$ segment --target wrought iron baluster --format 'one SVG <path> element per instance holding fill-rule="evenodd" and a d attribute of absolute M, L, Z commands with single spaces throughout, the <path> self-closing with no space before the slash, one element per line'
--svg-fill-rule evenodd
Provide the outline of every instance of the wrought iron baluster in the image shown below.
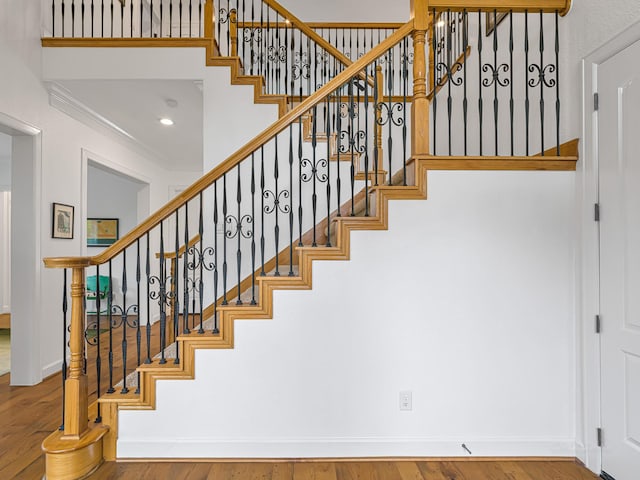
<path fill-rule="evenodd" d="M 540 128 L 541 148 L 540 146 L 541 155 L 544 156 L 544 114 L 545 110 L 544 95 L 544 89 L 545 85 L 544 72 L 546 68 L 544 61 L 544 36 L 543 13 L 541 9 L 539 14 L 540 38 L 539 44 L 540 56 L 540 77 L 541 75 L 540 84 Z"/>
<path fill-rule="evenodd" d="M 65 35 L 65 2 L 66 1 L 62 0 L 61 5 L 61 22 L 62 20 L 61 27 L 62 36 L 64 39 Z"/>
<path fill-rule="evenodd" d="M 95 38 L 94 30 L 95 22 L 95 7 L 94 0 L 91 0 L 91 37 L 94 38 Z"/>
<path fill-rule="evenodd" d="M 448 92 L 447 97 L 447 109 L 448 131 L 448 155 L 451 156 L 452 152 L 452 138 L 453 134 L 452 129 L 452 91 L 451 89 L 453 72 L 452 49 L 452 36 L 451 15 L 451 11 L 447 9 L 446 24 L 445 26 L 446 30 L 446 60 L 445 71 L 447 75 L 447 88 Z"/>
<path fill-rule="evenodd" d="M 255 290 L 256 286 L 255 279 L 255 266 L 256 256 L 255 233 L 255 222 L 252 222 L 251 245 L 251 294 L 252 296 L 251 305 L 256 305 Z M 256 189 L 255 180 L 255 152 L 252 152 L 251 157 L 251 217 L 255 220 L 255 193 Z"/>
<path fill-rule="evenodd" d="M 478 80 L 479 98 L 478 103 L 479 125 L 479 155 L 483 156 L 483 97 L 482 92 L 483 88 L 482 81 L 482 70 L 483 66 L 482 59 L 482 47 L 483 49 L 482 40 L 483 40 L 482 33 L 482 12 L 478 9 L 478 56 L 479 60 L 478 67 Z"/>
<path fill-rule="evenodd" d="M 55 0 L 52 0 L 52 37 L 55 37 L 55 28 L 56 10 L 55 6 L 56 6 Z M 63 404 L 64 406 L 64 401 Z"/>
<path fill-rule="evenodd" d="M 466 8 L 463 11 L 463 55 L 465 55 L 463 62 L 463 114 L 464 156 L 468 155 L 468 109 L 467 86 L 467 65 L 466 56 L 469 45 L 469 35 L 468 14 Z"/>
<path fill-rule="evenodd" d="M 204 334 L 203 324 L 204 304 L 204 269 L 210 271 L 213 265 L 209 264 L 205 265 L 205 260 L 204 262 L 205 255 L 211 255 L 211 247 L 205 249 L 204 240 L 204 229 L 203 206 L 203 193 L 200 191 L 199 198 L 199 226 L 198 228 L 200 240 L 199 261 L 199 278 L 198 282 L 199 288 L 198 292 L 199 296 L 199 306 L 200 322 L 198 330 L 198 334 Z"/>
<path fill-rule="evenodd" d="M 298 217 L 299 237 L 299 241 L 298 246 L 303 246 L 303 213 L 302 198 L 303 194 L 302 187 L 302 173 L 303 151 L 302 147 L 303 137 L 303 126 L 302 115 L 298 120 L 298 131 L 299 135 L 298 142 L 298 168 L 299 166 L 298 175 Z"/>
<path fill-rule="evenodd" d="M 114 30 L 113 26 L 114 22 L 113 23 L 114 17 L 114 0 L 111 0 L 110 9 L 110 37 L 113 38 Z"/>
<path fill-rule="evenodd" d="M 195 288 L 195 282 L 189 283 L 189 267 L 196 264 L 196 254 L 194 249 L 190 246 L 189 225 L 189 204 L 185 202 L 184 246 L 183 275 L 183 327 L 182 332 L 186 335 L 190 333 L 189 324 L 189 304 L 190 294 Z M 179 269 L 179 249 L 177 249 L 173 263 L 175 270 L 171 275 L 175 275 L 175 283 L 178 284 L 177 273 Z M 192 265 L 189 261 L 189 254 L 193 256 Z M 195 309 L 192 303 L 191 313 L 195 314 Z M 178 310 L 177 305 L 173 308 L 177 312 Z M 176 315 L 176 326 L 178 323 L 178 318 Z M 195 298 L 195 291 L 192 297 Z M 195 267 L 191 269 L 195 272 Z M 178 222 L 176 217 L 176 226 Z"/>
<path fill-rule="evenodd" d="M 330 95 L 327 95 L 325 107 L 326 127 L 326 144 L 327 166 L 326 198 L 327 206 L 327 237 L 326 246 L 331 248 L 331 190 L 330 163 L 331 153 L 330 149 L 331 127 L 329 111 L 331 103 L 330 102 Z M 340 168 L 338 164 L 336 168 Z"/>
<path fill-rule="evenodd" d="M 261 269 L 260 276 L 266 276 L 265 267 L 265 231 L 264 227 L 265 221 L 265 206 L 264 202 L 265 198 L 265 178 L 264 155 L 264 145 L 262 145 L 260 150 L 261 162 L 260 180 L 261 196 L 261 236 L 260 240 L 261 254 Z"/>
<path fill-rule="evenodd" d="M 166 364 L 165 351 L 167 345 L 166 338 L 166 309 L 168 297 L 166 291 L 166 282 L 167 278 L 166 271 L 166 262 L 164 244 L 164 222 L 160 221 L 160 244 L 159 267 L 159 278 L 157 278 L 157 282 L 159 286 L 159 291 L 156 297 L 151 297 L 159 299 L 160 313 L 160 351 L 161 357 L 159 363 L 162 364 Z M 152 278 L 152 283 L 156 280 Z"/>
<path fill-rule="evenodd" d="M 289 200 L 289 272 L 288 276 L 294 276 L 293 267 L 293 247 L 294 225 L 293 200 L 293 162 L 294 158 L 293 145 L 293 124 L 289 124 L 289 193 L 290 191 Z"/>
<path fill-rule="evenodd" d="M 85 0 L 81 0 L 81 37 L 85 38 L 85 11 L 86 9 L 85 4 Z"/>
<path fill-rule="evenodd" d="M 407 142 L 407 102 L 409 79 L 408 60 L 408 38 L 403 39 L 403 47 L 404 53 L 402 57 L 402 74 L 403 78 L 402 87 L 403 105 L 402 103 L 403 115 L 402 138 L 403 144 L 403 185 L 407 186 L 407 157 L 408 153 Z"/>
<path fill-rule="evenodd" d="M 223 279 L 223 300 L 222 305 L 228 305 L 227 292 L 227 272 L 228 268 L 227 261 L 227 244 L 226 225 L 228 221 L 227 192 L 227 181 L 226 172 L 223 175 L 223 204 L 222 208 L 223 218 L 224 231 L 225 233 L 223 237 L 223 273 L 222 271 Z"/>
<path fill-rule="evenodd" d="M 379 122 L 377 121 L 378 115 L 381 110 L 379 107 L 380 99 L 378 94 L 378 90 L 380 86 L 380 77 L 382 74 L 382 67 L 378 63 L 377 59 L 374 64 L 373 85 L 373 106 L 375 122 L 376 124 L 373 133 L 373 170 L 375 178 L 376 186 L 379 184 L 378 175 L 379 166 L 382 159 L 380 155 L 381 139 L 378 135 L 379 129 L 381 128 Z M 340 121 L 340 115 L 338 115 L 338 121 Z M 339 147 L 337 151 L 341 151 Z"/>
<path fill-rule="evenodd" d="M 493 17 L 494 21 L 493 38 L 493 49 L 494 59 L 493 70 L 494 78 L 493 82 L 494 90 L 494 100 L 493 104 L 494 110 L 494 151 L 496 156 L 498 156 L 498 110 L 499 112 L 498 88 L 499 80 L 497 76 L 498 72 L 497 55 L 498 48 L 497 33 L 497 12 L 494 8 Z"/>
<path fill-rule="evenodd" d="M 129 392 L 127 385 L 127 316 L 125 312 L 127 311 L 127 301 L 126 297 L 127 293 L 127 283 L 126 260 L 126 250 L 123 250 L 122 254 L 123 258 L 122 281 L 121 289 L 123 306 L 122 307 L 122 339 L 121 343 L 122 359 L 122 364 L 123 386 L 121 390 L 122 395 Z M 112 310 L 118 306 L 112 305 Z"/>
<path fill-rule="evenodd" d="M 71 36 L 75 38 L 75 0 L 72 0 L 71 5 Z"/>
<path fill-rule="evenodd" d="M 514 90 L 513 79 L 513 53 L 514 49 L 513 32 L 513 13 L 511 10 L 509 13 L 509 48 L 510 62 L 509 66 L 510 76 L 510 100 L 509 104 L 510 114 L 510 155 L 514 157 L 514 95 L 513 88 Z"/>
<path fill-rule="evenodd" d="M 555 33 L 556 31 L 555 40 L 556 64 L 556 155 L 560 157 L 560 39 L 558 35 L 558 12 L 556 9 L 555 14 Z"/>
<path fill-rule="evenodd" d="M 219 221 L 218 210 L 218 189 L 217 187 L 218 183 L 216 180 L 214 183 L 214 230 L 213 234 L 214 240 L 214 294 L 213 309 L 214 323 L 213 334 L 220 334 L 219 327 L 217 306 L 218 304 L 218 225 Z"/>
<path fill-rule="evenodd" d="M 182 23 L 183 5 L 182 0 L 179 0 L 178 6 L 178 10 L 179 32 L 179 37 L 182 37 Z"/>
<path fill-rule="evenodd" d="M 176 357 L 174 360 L 174 364 L 179 364 L 179 343 L 176 341 L 179 334 L 179 312 L 180 308 L 179 301 L 179 283 L 178 279 L 179 259 L 180 242 L 179 227 L 179 211 L 177 208 L 175 212 L 174 253 L 174 262 L 172 262 L 172 268 L 170 273 L 172 280 L 171 280 L 173 300 L 172 304 L 173 326 L 173 337 L 176 347 Z M 188 221 L 188 217 L 185 212 L 185 229 L 187 229 Z M 186 260 L 186 251 L 188 243 L 185 246 L 185 262 Z M 188 210 L 188 206 L 185 204 L 185 210 Z"/>
<path fill-rule="evenodd" d="M 104 19 L 105 7 L 104 0 L 102 0 L 101 3 L 101 38 L 103 38 L 105 37 L 104 32 Z"/>
<path fill-rule="evenodd" d="M 150 250 L 150 235 L 147 231 L 146 238 L 146 266 L 145 268 L 146 272 L 147 286 L 146 297 L 147 317 L 145 333 L 146 333 L 146 345 L 147 357 L 145 360 L 145 364 L 150 364 L 152 360 L 151 359 L 151 313 L 150 309 L 151 291 L 151 273 Z"/>
<path fill-rule="evenodd" d="M 66 388 L 66 383 L 68 366 L 67 361 L 67 317 L 68 309 L 67 286 L 67 270 L 66 267 L 63 271 L 62 317 L 63 321 L 62 366 L 62 420 L 59 429 L 60 431 L 64 431 L 65 423 L 65 410 Z M 98 397 L 100 392 L 98 388 Z"/>
<path fill-rule="evenodd" d="M 525 64 L 525 155 L 529 157 L 529 124 L 530 112 L 529 89 L 529 77 L 528 73 L 529 61 L 529 45 L 528 22 L 528 11 L 525 10 L 524 15 L 525 24 L 524 35 Z"/>
<path fill-rule="evenodd" d="M 354 130 L 355 107 L 353 90 L 354 86 L 354 79 L 351 79 L 348 84 L 348 105 L 347 109 L 349 117 L 348 128 L 348 135 L 347 137 L 349 145 L 350 159 L 350 177 L 351 199 L 351 211 L 350 216 L 355 216 L 355 141 L 356 133 Z M 344 132 L 340 132 L 340 137 Z"/>
<path fill-rule="evenodd" d="M 369 187 L 369 165 L 368 142 L 369 112 L 369 88 L 368 84 L 369 80 L 369 68 L 368 65 L 365 69 L 364 91 L 365 89 L 364 98 L 364 108 L 365 114 L 364 123 L 365 127 L 364 136 L 364 160 L 365 182 L 365 217 L 368 217 L 370 212 Z"/>
<path fill-rule="evenodd" d="M 97 398 L 100 398 L 101 392 L 101 367 L 102 367 L 100 330 L 101 310 L 101 293 L 102 291 L 100 281 L 100 265 L 96 265 L 96 288 L 95 292 L 96 312 L 95 338 L 96 346 L 96 392 Z M 97 416 L 94 423 L 99 423 L 102 421 L 101 414 L 101 405 L 98 401 L 97 408 Z M 111 281 L 110 279 L 108 288 L 111 289 Z M 63 366 L 63 371 L 66 370 L 66 366 Z M 66 358 L 62 361 L 66 362 Z"/>
<path fill-rule="evenodd" d="M 141 300 L 140 291 L 141 272 L 140 257 L 140 238 L 136 242 L 136 305 L 140 305 L 140 298 Z M 136 329 L 136 341 L 137 365 L 141 365 L 141 340 L 140 317 L 140 312 L 138 311 L 135 325 Z M 137 384 L 135 392 L 136 394 L 140 394 L 140 371 L 137 374 Z M 98 317 L 99 315 L 99 308 L 98 310 Z M 98 330 L 98 337 L 99 335 L 99 328 Z"/>
<path fill-rule="evenodd" d="M 169 37 L 173 37 L 173 0 L 169 0 L 169 23 L 168 27 L 169 33 Z"/>
<path fill-rule="evenodd" d="M 237 251 L 236 255 L 237 263 L 237 294 L 238 298 L 235 305 L 242 305 L 243 303 L 241 299 L 241 268 L 242 252 L 241 248 L 242 230 L 241 232 L 243 220 L 241 212 L 242 193 L 241 176 L 241 163 L 238 163 L 237 168 L 237 190 L 236 194 L 237 208 L 238 237 L 237 242 Z"/>
<path fill-rule="evenodd" d="M 438 80 L 436 72 L 438 61 L 437 38 L 438 34 L 437 31 L 437 20 L 438 16 L 437 11 L 433 8 L 432 15 L 433 22 L 436 27 L 431 29 L 430 30 L 432 37 L 432 55 L 434 59 L 432 73 L 432 93 L 431 91 L 432 98 L 433 122 L 433 155 L 437 155 L 437 109 L 438 103 L 437 94 Z"/>
<path fill-rule="evenodd" d="M 392 131 L 394 123 L 393 118 L 393 111 L 394 107 L 393 102 L 394 78 L 393 60 L 393 53 L 391 49 L 388 49 L 388 56 L 387 86 L 388 102 L 388 113 L 389 117 L 388 126 L 389 124 L 387 141 L 388 155 L 388 184 L 392 186 L 392 178 L 393 170 L 392 166 L 393 152 L 393 142 Z"/>
<path fill-rule="evenodd" d="M 113 288 L 114 287 L 110 286 L 108 294 L 109 299 L 108 301 L 109 309 L 108 313 L 109 323 L 109 348 L 108 353 L 109 375 L 109 387 L 107 391 L 108 394 L 114 393 L 115 391 L 113 384 L 113 366 L 114 362 L 113 353 L 113 312 L 112 308 L 113 302 Z M 112 279 L 113 278 L 112 271 L 112 260 L 109 260 L 108 265 L 109 278 Z"/>

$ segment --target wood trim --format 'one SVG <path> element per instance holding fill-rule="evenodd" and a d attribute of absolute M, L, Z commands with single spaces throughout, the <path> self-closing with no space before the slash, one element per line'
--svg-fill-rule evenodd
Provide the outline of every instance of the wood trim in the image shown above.
<path fill-rule="evenodd" d="M 211 39 L 203 38 L 53 38 L 47 37 L 41 39 L 41 43 L 42 47 L 58 47 L 93 48 L 97 47 L 120 48 L 165 48 L 169 47 L 190 48 L 196 47 L 205 48 L 209 48 L 212 42 Z"/>
<path fill-rule="evenodd" d="M 406 24 L 339 74 L 331 81 L 320 88 L 313 95 L 283 116 L 276 122 L 270 126 L 216 167 L 199 179 L 179 195 L 162 207 L 146 220 L 101 253 L 93 257 L 44 258 L 45 266 L 52 268 L 62 268 L 70 266 L 70 261 L 79 266 L 81 261 L 86 266 L 104 263 L 113 258 L 173 213 L 179 208 L 212 184 L 225 173 L 247 158 L 261 145 L 267 142 L 284 130 L 294 121 L 307 112 L 314 106 L 321 102 L 339 86 L 346 82 L 373 61 L 411 32 L 413 28 L 413 21 Z"/>
<path fill-rule="evenodd" d="M 568 13 L 571 7 L 571 0 L 427 0 L 429 9 L 460 11 L 465 9 L 469 11 L 495 11 L 505 11 L 522 12 L 526 10 L 549 13 L 558 11 L 562 17 Z"/>
<path fill-rule="evenodd" d="M 10 313 L 3 313 L 5 314 L 0 314 L 0 328 L 5 329 L 10 329 L 11 327 L 11 317 Z"/>
<path fill-rule="evenodd" d="M 324 28 L 331 29 L 397 29 L 403 26 L 403 23 L 367 22 L 306 22 L 307 26 L 313 29 L 320 29 Z M 261 26 L 261 24 L 257 22 L 238 22 L 238 28 L 255 28 Z M 269 24 L 276 28 L 296 28 L 290 23 L 282 22 L 274 23 Z"/>
<path fill-rule="evenodd" d="M 539 157 L 490 157 L 460 156 L 443 156 L 419 155 L 412 158 L 420 160 L 428 170 L 499 170 L 508 171 L 529 170 L 552 171 L 575 171 L 576 167 L 577 157 L 538 156 Z"/>
<path fill-rule="evenodd" d="M 88 430 L 87 434 L 83 436 L 77 441 L 70 441 L 63 438 L 62 432 L 57 431 L 48 436 L 42 444 L 42 449 L 45 453 L 46 463 L 46 479 L 51 480 L 64 480 L 85 478 L 98 468 L 103 462 L 103 439 L 110 428 L 103 426 L 96 426 Z"/>
<path fill-rule="evenodd" d="M 119 458 L 117 463 L 183 463 L 204 462 L 227 463 L 339 463 L 366 462 L 545 462 L 572 463 L 583 464 L 575 457 L 528 457 L 524 456 L 514 457 L 415 457 L 411 456 L 403 457 L 334 457 L 302 458 L 298 457 L 290 458 L 283 457 L 279 458 L 217 458 L 213 457 L 187 458 Z"/>
<path fill-rule="evenodd" d="M 559 156 L 564 157 L 574 157 L 578 158 L 579 154 L 579 140 L 580 139 L 576 138 L 560 145 Z M 539 153 L 534 156 L 553 156 L 559 155 L 558 154 L 557 146 L 549 149 L 545 150 L 543 155 Z"/>

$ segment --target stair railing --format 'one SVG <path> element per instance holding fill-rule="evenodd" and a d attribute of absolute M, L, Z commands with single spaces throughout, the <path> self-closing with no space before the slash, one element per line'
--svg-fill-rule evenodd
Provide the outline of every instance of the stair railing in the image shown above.
<path fill-rule="evenodd" d="M 46 267 L 64 269 L 63 307 L 64 332 L 69 331 L 69 366 L 64 382 L 64 399 L 62 429 L 44 440 L 48 478 L 60 478 L 75 454 L 82 467 L 75 478 L 85 475 L 102 460 L 102 439 L 114 425 L 103 425 L 103 405 L 142 405 L 152 395 L 140 383 L 140 371 L 150 367 L 172 373 L 185 359 L 179 343 L 170 343 L 168 316 L 172 315 L 175 336 L 220 339 L 225 336 L 225 326 L 240 311 L 250 314 L 261 301 L 263 279 L 298 276 L 296 249 L 326 249 L 330 253 L 340 241 L 331 220 L 342 215 L 372 217 L 377 213 L 369 195 L 380 185 L 411 185 L 407 162 L 430 155 L 430 106 L 428 96 L 428 30 L 439 9 L 464 11 L 456 0 L 414 0 L 411 20 L 370 50 L 244 146 L 96 257 L 45 258 Z M 107 331 L 96 328 L 96 343 L 87 342 L 84 297 L 86 273 L 88 269 L 99 278 L 102 273 L 119 280 L 113 284 Z M 396 47 L 401 54 L 400 96 L 395 92 L 392 76 L 384 76 L 385 54 Z M 538 5 L 535 12 L 560 11 L 567 6 L 566 0 L 545 0 L 543 8 Z M 482 7 L 487 1 L 468 0 L 476 11 L 498 12 L 498 5 Z M 190 245 L 169 269 L 167 259 L 185 245 Z M 99 399 L 89 421 L 89 402 Z M 414 51 L 413 63 L 409 63 L 409 43 Z M 413 96 L 410 113 L 408 100 L 411 85 Z M 71 273 L 70 289 L 66 287 L 69 269 Z M 200 307 L 192 307 L 195 295 Z M 151 252 L 159 252 L 153 262 Z M 195 326 L 189 320 L 197 316 Z"/>

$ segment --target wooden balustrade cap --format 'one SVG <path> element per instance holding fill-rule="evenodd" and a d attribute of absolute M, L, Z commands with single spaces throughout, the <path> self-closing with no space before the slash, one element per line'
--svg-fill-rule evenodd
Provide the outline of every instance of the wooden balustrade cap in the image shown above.
<path fill-rule="evenodd" d="M 91 266 L 96 264 L 92 257 L 49 257 L 43 259 L 44 265 L 48 268 L 83 268 Z"/>

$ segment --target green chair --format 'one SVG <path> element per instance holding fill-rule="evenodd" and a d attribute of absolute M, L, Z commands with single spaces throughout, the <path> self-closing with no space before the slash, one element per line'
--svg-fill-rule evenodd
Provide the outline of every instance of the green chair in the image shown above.
<path fill-rule="evenodd" d="M 87 309 L 87 314 L 97 314 L 97 300 L 99 297 L 101 304 L 101 310 L 100 314 L 107 314 L 110 310 L 110 297 L 109 293 L 111 288 L 111 281 L 110 277 L 101 275 L 99 279 L 99 292 L 97 288 L 98 284 L 97 277 L 96 275 L 86 277 L 86 291 L 85 296 L 86 300 L 95 302 L 94 305 L 94 310 Z"/>

